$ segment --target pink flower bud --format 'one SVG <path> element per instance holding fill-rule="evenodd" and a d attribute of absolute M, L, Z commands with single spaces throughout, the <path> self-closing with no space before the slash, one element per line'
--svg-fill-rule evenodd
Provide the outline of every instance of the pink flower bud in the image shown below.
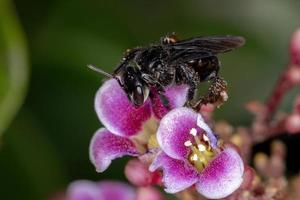
<path fill-rule="evenodd" d="M 147 186 L 151 185 L 153 178 L 153 173 L 148 170 L 148 166 L 136 159 L 132 160 L 130 160 L 127 164 L 125 168 L 125 175 L 129 181 L 133 184 L 137 186 Z"/>
<path fill-rule="evenodd" d="M 299 65 L 300 63 L 300 28 L 298 29 L 293 33 L 291 37 L 289 51 L 290 51 L 290 55 L 291 59 L 290 57 L 292 63 L 290 64 L 295 64 Z"/>
<path fill-rule="evenodd" d="M 285 171 L 285 163 L 282 157 L 281 157 L 277 155 L 272 155 L 270 158 L 270 159 L 269 163 L 271 167 L 270 167 L 269 171 L 271 176 L 277 178 L 282 177 Z"/>
<path fill-rule="evenodd" d="M 296 98 L 294 105 L 294 108 L 295 112 L 299 113 L 300 115 L 300 96 L 299 94 Z"/>
<path fill-rule="evenodd" d="M 293 85 L 299 85 L 300 83 L 300 65 L 299 67 L 295 65 L 294 66 L 293 64 L 287 72 L 286 76 L 289 82 Z"/>
<path fill-rule="evenodd" d="M 163 197 L 161 193 L 156 189 L 152 187 L 142 187 L 137 190 L 137 195 L 136 199 L 139 200 L 163 200 Z"/>
<path fill-rule="evenodd" d="M 272 156 L 277 156 L 282 158 L 283 159 L 285 158 L 286 154 L 286 148 L 285 144 L 281 141 L 280 140 L 276 140 L 272 142 L 271 145 L 271 152 Z"/>
<path fill-rule="evenodd" d="M 254 169 L 248 166 L 245 166 L 245 169 L 243 177 L 243 181 L 241 187 L 241 189 L 250 189 L 252 185 L 253 180 L 255 175 L 255 173 Z"/>
<path fill-rule="evenodd" d="M 300 114 L 298 113 L 294 113 L 296 114 L 290 114 L 292 115 L 288 116 L 285 123 L 285 127 L 287 131 L 291 134 L 295 134 L 300 133 Z"/>

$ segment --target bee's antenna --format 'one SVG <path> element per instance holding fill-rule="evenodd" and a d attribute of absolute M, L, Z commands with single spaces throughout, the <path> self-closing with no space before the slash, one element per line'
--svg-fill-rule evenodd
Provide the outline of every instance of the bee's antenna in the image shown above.
<path fill-rule="evenodd" d="M 87 65 L 88 68 L 96 72 L 104 75 L 109 78 L 113 78 L 113 75 L 110 74 L 106 72 L 101 69 L 96 67 L 93 65 Z"/>

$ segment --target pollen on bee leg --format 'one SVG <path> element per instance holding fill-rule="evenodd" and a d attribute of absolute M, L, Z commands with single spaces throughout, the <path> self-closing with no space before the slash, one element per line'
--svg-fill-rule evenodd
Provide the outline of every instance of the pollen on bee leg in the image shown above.
<path fill-rule="evenodd" d="M 226 91 L 222 91 L 220 94 L 220 95 L 222 98 L 222 99 L 224 102 L 228 100 L 228 95 Z"/>

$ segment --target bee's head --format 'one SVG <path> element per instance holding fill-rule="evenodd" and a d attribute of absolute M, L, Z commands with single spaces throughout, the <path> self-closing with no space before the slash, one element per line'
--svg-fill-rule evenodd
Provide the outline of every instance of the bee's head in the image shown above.
<path fill-rule="evenodd" d="M 137 107 L 141 106 L 147 99 L 149 95 L 149 87 L 146 82 L 142 79 L 140 71 L 130 65 L 128 65 L 120 75 L 115 76 L 118 81 L 120 85 L 124 90 L 127 95 L 129 100 Z"/>
<path fill-rule="evenodd" d="M 92 65 L 88 65 L 89 68 L 99 73 L 104 75 L 109 78 L 113 78 L 116 79 L 127 95 L 129 100 L 137 107 L 141 106 L 147 99 L 149 95 L 149 87 L 147 83 L 142 79 L 140 69 L 136 66 L 131 63 L 124 66 L 124 65 L 120 67 L 112 74 L 106 72 Z"/>

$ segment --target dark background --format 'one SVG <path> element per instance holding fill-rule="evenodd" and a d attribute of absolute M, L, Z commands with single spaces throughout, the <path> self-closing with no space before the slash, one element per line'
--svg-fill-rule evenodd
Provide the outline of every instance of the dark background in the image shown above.
<path fill-rule="evenodd" d="M 116 160 L 104 174 L 97 174 L 88 159 L 88 147 L 90 138 L 101 125 L 93 109 L 94 94 L 102 82 L 102 77 L 86 69 L 85 65 L 91 63 L 111 72 L 118 63 L 127 48 L 154 43 L 168 33 L 175 32 L 182 38 L 204 35 L 224 34 L 241 35 L 247 39 L 246 45 L 241 49 L 221 56 L 222 65 L 221 74 L 229 83 L 229 101 L 216 112 L 215 119 L 224 119 L 235 125 L 249 125 L 252 117 L 243 107 L 246 102 L 254 99 L 264 101 L 269 94 L 280 72 L 288 61 L 288 47 L 289 37 L 293 30 L 300 26 L 300 2 L 296 0 L 262 0 L 243 1 L 235 0 L 219 1 L 215 0 L 199 1 L 150 1 L 130 0 L 126 1 L 74 0 L 61 1 L 57 0 L 14 0 L 16 1 L 0 0 L 0 101 L 11 95 L 10 99 L 7 103 L 12 109 L 4 112 L 0 111 L 0 199 L 22 199 L 34 200 L 45 199 L 56 192 L 63 191 L 69 182 L 76 179 L 89 179 L 93 180 L 110 179 L 124 179 L 122 167 L 127 160 Z M 291 108 L 293 97 L 300 90 L 294 89 L 284 100 L 281 109 L 288 112 Z M 296 172 L 299 168 L 299 163 L 295 161 L 289 169 Z M 13 55 L 13 62 L 9 62 L 8 55 Z M 9 107 L 3 104 L 1 109 Z M 300 144 L 294 141 L 294 147 Z"/>

